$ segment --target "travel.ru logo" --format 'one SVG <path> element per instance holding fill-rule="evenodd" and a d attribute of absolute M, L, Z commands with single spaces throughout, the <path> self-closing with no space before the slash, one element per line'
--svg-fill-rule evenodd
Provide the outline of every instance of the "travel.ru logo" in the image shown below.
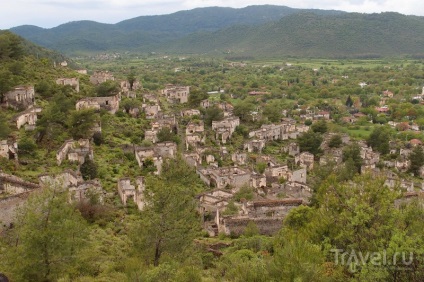
<path fill-rule="evenodd" d="M 382 266 L 403 267 L 407 267 L 411 265 L 414 259 L 414 252 L 395 252 L 389 255 L 386 249 L 382 251 L 376 252 L 368 252 L 354 251 L 356 250 L 345 251 L 342 249 L 331 249 L 330 252 L 334 253 L 335 259 L 334 261 L 336 265 L 348 266 L 349 271 L 353 273 L 358 271 L 358 267 L 370 264 L 374 266 Z"/>

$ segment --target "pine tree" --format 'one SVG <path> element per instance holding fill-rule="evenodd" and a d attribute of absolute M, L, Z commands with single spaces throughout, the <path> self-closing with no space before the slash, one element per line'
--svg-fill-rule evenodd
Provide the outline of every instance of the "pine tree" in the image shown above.
<path fill-rule="evenodd" d="M 79 212 L 75 207 L 68 203 L 68 194 L 60 187 L 46 187 L 40 192 L 32 194 L 28 201 L 19 211 L 15 221 L 15 226 L 8 238 L 10 239 L 6 252 L 0 255 L 1 264 L 0 268 L 5 268 L 6 273 L 10 273 L 13 281 L 56 281 L 60 278 L 72 273 L 76 264 L 76 258 L 79 252 L 83 248 L 87 228 L 86 224 Z"/>

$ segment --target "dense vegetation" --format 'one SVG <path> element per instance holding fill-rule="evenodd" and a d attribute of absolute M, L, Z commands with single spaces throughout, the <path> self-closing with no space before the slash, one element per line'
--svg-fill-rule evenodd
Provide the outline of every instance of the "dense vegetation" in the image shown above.
<path fill-rule="evenodd" d="M 285 219 L 281 230 L 273 237 L 259 235 L 257 226 L 250 224 L 241 237 L 221 235 L 213 239 L 201 230 L 201 222 L 196 209 L 196 196 L 208 189 L 189 166 L 180 158 L 166 162 L 161 176 L 152 176 L 147 169 L 139 169 L 133 153 L 125 153 L 120 146 L 128 144 L 150 145 L 143 141 L 144 131 L 150 127 L 144 115 L 132 117 L 127 110 L 141 105 L 143 95 L 159 90 L 167 83 L 190 85 L 193 96 L 187 105 L 169 105 L 161 101 L 165 112 L 179 114 L 182 109 L 197 107 L 204 97 L 214 101 L 228 101 L 234 105 L 234 112 L 243 121 L 226 147 L 232 153 L 241 147 L 249 131 L 279 120 L 287 114 L 297 121 L 310 109 L 332 111 L 332 121 L 314 123 L 309 131 L 297 140 L 302 149 L 320 156 L 323 152 L 319 146 L 328 132 L 336 133 L 329 141 L 330 148 L 341 148 L 341 134 L 347 134 L 355 141 L 363 140 L 382 155 L 382 161 L 397 158 L 387 150 L 390 141 L 401 144 L 416 138 L 424 141 L 423 131 L 413 131 L 405 127 L 390 127 L 388 121 L 424 126 L 424 109 L 412 98 L 420 92 L 424 81 L 423 61 L 413 60 L 350 61 L 346 60 L 306 60 L 248 63 L 244 66 L 234 67 L 224 60 L 192 57 L 184 58 L 121 58 L 109 61 L 85 60 L 81 62 L 90 72 L 99 69 L 112 71 L 120 79 L 135 77 L 142 82 L 144 89 L 136 99 L 123 99 L 120 111 L 113 115 L 105 111 L 75 111 L 75 101 L 84 97 L 114 93 L 116 84 L 108 83 L 96 88 L 89 83 L 88 77 L 54 65 L 51 60 L 30 55 L 22 49 L 21 40 L 13 34 L 4 33 L 0 42 L 0 71 L 4 73 L 2 85 L 35 84 L 37 95 L 36 101 L 43 109 L 34 132 L 17 130 L 12 117 L 18 112 L 2 108 L 0 116 L 0 137 L 16 139 L 19 144 L 19 162 L 1 159 L 0 167 L 5 172 L 33 181 L 42 173 L 55 173 L 68 168 L 77 169 L 77 165 L 67 162 L 57 166 L 55 152 L 68 138 L 93 138 L 95 158 L 79 168 L 86 179 L 99 178 L 109 195 L 102 205 L 96 197 L 77 203 L 68 203 L 68 193 L 60 185 L 47 187 L 33 194 L 17 215 L 14 227 L 0 234 L 0 273 L 4 273 L 13 281 L 351 281 L 424 281 L 424 212 L 421 199 L 402 202 L 403 190 L 396 186 L 392 190 L 383 185 L 385 179 L 368 174 L 358 175 L 361 162 L 359 147 L 355 142 L 343 148 L 342 165 L 316 165 L 307 178 L 313 192 L 311 203 L 292 210 Z M 146 181 L 146 208 L 140 212 L 134 204 L 122 205 L 116 191 L 117 178 L 126 177 L 133 178 L 144 174 Z M 415 148 L 410 158 L 413 165 L 410 172 L 398 172 L 403 179 L 423 180 L 411 174 L 424 164 L 423 152 Z M 280 149 L 287 143 L 275 141 L 264 147 L 264 153 L 289 163 L 293 160 Z M 55 78 L 79 76 L 81 92 L 77 93 L 70 88 L 55 85 Z M 208 134 L 213 135 L 208 124 L 223 117 L 222 109 L 214 107 L 202 111 Z M 238 212 L 235 203 L 254 198 L 252 189 L 243 188 L 236 194 L 226 213 Z M 375 109 L 379 104 L 383 91 L 389 89 L 395 96 L 385 100 L 390 112 L 382 114 Z M 227 165 L 217 152 L 220 146 L 209 138 L 208 143 L 220 166 Z M 93 135 L 89 129 L 100 120 L 102 128 L 101 136 Z M 342 117 L 363 113 L 354 124 L 347 124 Z M 178 140 L 179 136 L 162 133 L 161 138 Z M 254 96 L 247 94 L 254 89 L 268 94 Z M 263 171 L 265 163 L 257 163 L 257 171 Z M 226 92 L 208 95 L 207 91 L 222 90 Z M 367 86 L 361 88 L 358 83 L 366 81 Z M 188 119 L 181 119 L 183 129 Z"/>

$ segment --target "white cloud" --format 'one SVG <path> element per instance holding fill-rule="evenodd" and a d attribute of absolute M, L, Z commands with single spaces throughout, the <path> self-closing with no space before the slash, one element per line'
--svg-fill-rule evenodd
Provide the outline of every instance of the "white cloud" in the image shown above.
<path fill-rule="evenodd" d="M 318 1 L 310 0 L 269 0 L 265 1 L 253 0 L 149 0 L 73 0 L 12 0 L 0 9 L 0 29 L 5 29 L 16 26 L 26 24 L 30 24 L 48 28 L 56 26 L 70 21 L 85 20 L 92 20 L 105 23 L 114 23 L 131 18 L 144 15 L 151 15 L 166 14 L 182 10 L 186 10 L 201 7 L 215 6 L 240 8 L 250 5 L 260 5 L 267 4 L 282 5 L 297 8 L 334 9 L 355 12 L 369 13 L 387 11 L 393 11 L 405 14 L 412 14 L 424 16 L 424 1 L 420 0 L 405 0 L 401 2 L 397 0 L 325 0 Z"/>

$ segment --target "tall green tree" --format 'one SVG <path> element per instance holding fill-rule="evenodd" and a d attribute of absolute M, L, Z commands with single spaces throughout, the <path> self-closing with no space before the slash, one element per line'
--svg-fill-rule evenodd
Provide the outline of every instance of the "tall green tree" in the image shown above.
<path fill-rule="evenodd" d="M 155 266 L 159 265 L 163 255 L 167 255 L 178 259 L 183 259 L 183 257 L 191 246 L 194 238 L 200 229 L 199 220 L 196 214 L 196 206 L 192 191 L 190 186 L 183 186 L 177 183 L 166 181 L 156 178 L 148 178 L 146 182 L 146 189 L 144 193 L 145 206 L 141 214 L 141 219 L 134 234 L 136 234 L 135 243 L 139 250 L 146 258 L 150 262 Z"/>
<path fill-rule="evenodd" d="M 338 134 L 334 135 L 333 135 L 329 141 L 328 146 L 331 148 L 339 148 L 342 144 L 343 142 L 341 136 Z"/>
<path fill-rule="evenodd" d="M 251 110 L 252 112 L 255 108 L 255 105 L 252 103 L 248 101 L 245 100 L 241 102 L 234 106 L 234 112 L 233 110 L 234 115 L 238 116 L 242 121 L 250 121 L 251 119 Z"/>
<path fill-rule="evenodd" d="M 96 87 L 96 93 L 98 97 L 102 97 L 113 96 L 119 93 L 119 86 L 117 82 L 116 81 L 108 80 L 104 82 L 100 84 Z"/>
<path fill-rule="evenodd" d="M 37 142 L 47 141 L 45 143 L 52 142 L 56 142 L 61 139 L 57 137 L 67 133 L 67 120 L 69 112 L 75 107 L 73 101 L 62 93 L 58 93 L 43 111 L 41 118 L 37 120 L 37 127 L 38 137 Z"/>
<path fill-rule="evenodd" d="M 92 135 L 92 130 L 95 125 L 99 120 L 99 117 L 93 109 L 83 109 L 85 110 L 74 111 L 70 114 L 68 122 L 69 130 L 70 133 L 74 139 L 86 138 L 90 138 Z"/>
<path fill-rule="evenodd" d="M 93 161 L 87 157 L 84 162 L 80 167 L 80 171 L 82 176 L 84 180 L 89 180 L 94 179 L 96 178 L 98 173 L 97 170 L 97 164 Z"/>
<path fill-rule="evenodd" d="M 158 141 L 161 142 L 170 141 L 174 142 L 179 143 L 179 139 L 177 135 L 172 132 L 171 129 L 167 128 L 168 127 L 163 127 L 157 134 Z"/>
<path fill-rule="evenodd" d="M 200 104 L 202 100 L 208 99 L 208 95 L 207 92 L 199 89 L 191 89 L 190 92 L 190 94 L 188 98 L 188 104 L 192 107 L 199 107 Z"/>
<path fill-rule="evenodd" d="M 298 137 L 297 141 L 301 152 L 305 152 L 306 151 L 311 153 L 315 155 L 316 156 L 320 154 L 321 152 L 320 146 L 322 142 L 323 138 L 322 138 L 321 134 L 315 132 L 311 130 L 307 131 L 309 132 L 304 133 Z"/>
<path fill-rule="evenodd" d="M 136 76 L 134 72 L 132 71 L 128 74 L 127 79 L 130 85 L 130 90 L 133 90 L 133 87 L 136 80 Z"/>
<path fill-rule="evenodd" d="M 328 128 L 327 123 L 325 120 L 319 120 L 311 125 L 311 128 L 313 132 L 320 133 L 324 134 L 323 133 L 327 132 Z"/>
<path fill-rule="evenodd" d="M 263 111 L 263 115 L 268 118 L 269 121 L 274 122 L 280 122 L 282 117 L 282 109 L 281 105 L 275 102 L 273 103 L 268 103 L 264 106 Z"/>
<path fill-rule="evenodd" d="M 9 31 L 0 31 L 0 60 L 11 59 L 17 59 L 21 58 L 24 52 L 23 53 L 22 43 L 22 39 L 17 35 L 16 35 Z"/>
<path fill-rule="evenodd" d="M 218 121 L 223 119 L 224 117 L 223 111 L 216 106 L 214 106 L 207 108 L 205 111 L 204 117 L 205 123 L 206 125 L 210 126 L 212 125 L 212 121 Z"/>
<path fill-rule="evenodd" d="M 372 147 L 374 151 L 375 150 L 381 153 L 382 154 L 387 154 L 390 152 L 389 143 L 391 134 L 390 131 L 391 131 L 389 127 L 383 126 L 379 126 L 381 127 L 376 127 L 370 135 L 367 140 L 368 145 Z"/>
<path fill-rule="evenodd" d="M 362 164 L 362 159 L 360 153 L 361 153 L 359 145 L 357 143 L 353 143 L 343 148 L 342 155 L 342 160 L 345 162 L 351 160 L 356 172 L 360 172 Z"/>
<path fill-rule="evenodd" d="M 60 278 L 65 276 L 72 275 L 76 265 L 76 259 L 80 251 L 83 247 L 86 235 L 87 227 L 86 223 L 76 208 L 72 205 L 68 203 L 68 197 L 67 192 L 60 187 L 45 187 L 42 191 L 33 193 L 27 202 L 19 211 L 15 221 L 15 226 L 8 235 L 10 242 L 5 253 L 1 253 L 2 265 L 14 281 L 56 281 Z"/>
<path fill-rule="evenodd" d="M 409 156 L 410 164 L 409 171 L 413 173 L 418 176 L 420 168 L 424 165 L 424 152 L 421 146 L 417 146 L 415 147 L 414 147 L 410 155 Z"/>

